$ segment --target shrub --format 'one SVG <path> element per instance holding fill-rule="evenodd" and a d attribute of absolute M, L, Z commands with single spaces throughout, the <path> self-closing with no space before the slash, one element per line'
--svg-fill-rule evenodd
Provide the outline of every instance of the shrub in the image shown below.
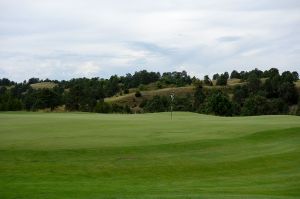
<path fill-rule="evenodd" d="M 140 98 L 138 97 L 142 97 L 142 95 L 140 91 L 136 91 L 135 96 L 135 97 Z"/>
<path fill-rule="evenodd" d="M 112 107 L 109 103 L 103 102 L 98 102 L 95 108 L 95 112 L 100 113 L 108 113 L 112 112 Z"/>
<path fill-rule="evenodd" d="M 268 102 L 266 98 L 261 96 L 253 96 L 251 97 L 246 99 L 245 103 L 242 109 L 242 115 L 248 116 L 253 115 L 263 115 L 268 114 L 269 107 L 268 106 Z"/>
<path fill-rule="evenodd" d="M 205 113 L 213 114 L 223 116 L 232 116 L 233 114 L 233 106 L 231 102 L 229 100 L 228 96 L 222 93 L 222 92 L 218 90 L 213 92 L 212 93 L 212 94 L 207 97 L 203 106 L 202 107 L 202 112 Z"/>
<path fill-rule="evenodd" d="M 221 74 L 217 79 L 216 85 L 222 86 L 226 86 L 227 85 L 227 81 L 228 79 L 227 75 L 223 74 Z"/>

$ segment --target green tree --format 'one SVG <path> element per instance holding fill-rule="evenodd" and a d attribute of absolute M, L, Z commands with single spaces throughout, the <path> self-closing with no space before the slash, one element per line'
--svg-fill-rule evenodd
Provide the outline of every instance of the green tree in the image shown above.
<path fill-rule="evenodd" d="M 207 97 L 205 101 L 204 108 L 202 111 L 205 113 L 212 113 L 216 115 L 225 116 L 232 116 L 233 114 L 233 108 L 232 104 L 229 99 L 227 95 L 226 95 L 220 91 L 213 91 L 212 94 Z"/>
<path fill-rule="evenodd" d="M 195 90 L 194 97 L 194 109 L 198 111 L 199 111 L 201 105 L 203 104 L 206 97 L 203 90 L 203 86 L 201 84 L 197 86 Z"/>
<path fill-rule="evenodd" d="M 255 95 L 248 98 L 247 98 L 245 102 L 243 107 L 242 108 L 242 115 L 248 116 L 253 115 L 264 115 L 269 113 L 268 101 L 267 100 L 265 97 Z"/>
<path fill-rule="evenodd" d="M 147 102 L 144 107 L 144 110 L 147 112 L 164 112 L 169 110 L 170 104 L 170 100 L 165 96 L 154 96 L 151 100 L 147 100 Z"/>
<path fill-rule="evenodd" d="M 294 81 L 298 81 L 299 80 L 299 76 L 298 72 L 294 71 L 293 73 L 292 71 L 293 78 L 294 76 Z"/>
<path fill-rule="evenodd" d="M 135 97 L 140 98 L 138 97 L 142 97 L 142 95 L 140 91 L 136 91 L 135 93 Z"/>
<path fill-rule="evenodd" d="M 279 90 L 279 97 L 283 99 L 286 103 L 290 105 L 295 104 L 297 104 L 298 100 L 298 93 L 294 83 L 288 82 L 284 82 L 280 84 L 279 87 L 278 92 Z"/>
<path fill-rule="evenodd" d="M 218 73 L 213 75 L 213 80 L 217 80 L 220 76 Z"/>
<path fill-rule="evenodd" d="M 102 101 L 97 103 L 95 108 L 95 112 L 100 113 L 111 113 L 112 111 L 112 107 L 109 103 Z"/>
<path fill-rule="evenodd" d="M 221 74 L 217 80 L 216 85 L 222 86 L 226 86 L 227 84 L 228 77 L 224 74 Z"/>
<path fill-rule="evenodd" d="M 208 75 L 205 75 L 204 78 L 204 84 L 207 86 L 212 86 L 213 85 L 211 80 L 210 79 Z"/>
<path fill-rule="evenodd" d="M 251 94 L 255 94 L 256 93 L 260 90 L 261 86 L 261 81 L 255 73 L 251 73 L 248 77 L 248 81 L 247 83 L 248 89 Z"/>
<path fill-rule="evenodd" d="M 240 79 L 241 77 L 240 73 L 239 73 L 235 70 L 233 70 L 230 76 L 230 79 Z"/>
<path fill-rule="evenodd" d="M 233 93 L 233 101 L 241 105 L 243 104 L 245 100 L 249 95 L 248 91 L 248 87 L 249 86 L 245 85 L 242 86 L 239 85 L 235 87 Z"/>

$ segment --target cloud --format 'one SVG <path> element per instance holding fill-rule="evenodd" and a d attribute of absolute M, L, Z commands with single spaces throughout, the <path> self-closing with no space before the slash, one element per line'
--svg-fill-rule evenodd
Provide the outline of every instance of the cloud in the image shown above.
<path fill-rule="evenodd" d="M 236 36 L 223 36 L 225 37 L 221 37 L 217 39 L 217 41 L 222 42 L 235 42 L 240 40 L 243 38 Z"/>
<path fill-rule="evenodd" d="M 300 0 L 263 0 L 254 2 L 249 0 L 225 0 L 221 2 L 217 0 L 204 1 L 188 0 L 184 1 L 180 0 L 151 1 L 147 0 L 113 0 L 109 1 L 101 0 L 46 0 L 42 1 L 28 0 L 21 1 L 12 0 L 8 1 L 0 1 L 0 75 L 19 81 L 35 76 L 40 78 L 67 79 L 86 76 L 90 77 L 95 76 L 107 77 L 114 74 L 122 75 L 137 70 L 145 69 L 160 72 L 185 69 L 192 74 L 202 75 L 233 70 L 249 70 L 256 66 L 265 69 L 274 66 L 287 70 L 300 70 L 299 58 L 300 40 Z"/>

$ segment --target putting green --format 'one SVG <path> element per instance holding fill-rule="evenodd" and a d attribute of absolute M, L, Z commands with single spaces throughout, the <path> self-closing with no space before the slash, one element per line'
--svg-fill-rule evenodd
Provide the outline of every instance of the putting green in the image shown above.
<path fill-rule="evenodd" d="M 33 113 L 18 112 L 14 113 L 0 113 L 0 198 L 7 199 L 17 198 L 44 199 L 62 199 L 127 198 L 259 198 L 300 198 L 300 117 L 292 116 L 228 117 L 219 117 L 202 115 L 191 113 L 175 113 L 172 122 L 169 113 L 163 113 L 136 115 L 111 115 L 80 113 Z"/>

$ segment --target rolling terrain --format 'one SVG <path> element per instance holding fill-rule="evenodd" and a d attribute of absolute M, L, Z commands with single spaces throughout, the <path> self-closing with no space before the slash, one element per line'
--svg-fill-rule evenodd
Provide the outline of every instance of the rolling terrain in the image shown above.
<path fill-rule="evenodd" d="M 128 94 L 118 95 L 111 97 L 105 98 L 105 101 L 110 103 L 114 103 L 122 105 L 129 105 L 130 107 L 134 107 L 141 104 L 142 101 L 146 99 L 148 100 L 152 98 L 156 95 L 161 96 L 169 96 L 171 92 L 172 93 L 174 93 L 176 97 L 177 96 L 184 96 L 189 95 L 193 96 L 195 91 L 195 87 L 193 86 L 177 87 L 169 87 L 160 89 L 156 88 L 151 85 L 148 88 L 146 85 L 146 90 L 142 91 L 141 90 L 142 96 L 140 97 L 135 97 L 135 91 L 139 89 L 132 89 L 130 93 Z M 214 88 L 225 89 L 229 95 L 230 96 L 232 96 L 232 88 L 233 88 L 238 85 L 242 85 L 246 83 L 247 82 L 243 82 L 239 79 L 229 79 L 228 81 L 228 85 L 226 86 L 215 86 L 216 82 L 217 81 L 213 80 L 213 86 L 204 86 L 205 89 L 210 89 Z M 300 93 L 300 80 L 296 82 L 295 83 L 296 87 L 299 93 Z M 260 79 L 263 83 L 266 79 Z"/>
<path fill-rule="evenodd" d="M 17 198 L 22 199 L 50 199 L 139 198 L 239 198 L 258 199 L 266 198 L 275 199 L 280 198 L 295 199 L 300 197 L 300 117 L 292 116 L 226 117 L 220 117 L 178 112 L 174 113 L 174 117 L 171 122 L 169 113 L 163 113 L 136 115 L 69 113 L 42 113 L 8 112 L 0 114 L 0 199 L 7 199 Z"/>

